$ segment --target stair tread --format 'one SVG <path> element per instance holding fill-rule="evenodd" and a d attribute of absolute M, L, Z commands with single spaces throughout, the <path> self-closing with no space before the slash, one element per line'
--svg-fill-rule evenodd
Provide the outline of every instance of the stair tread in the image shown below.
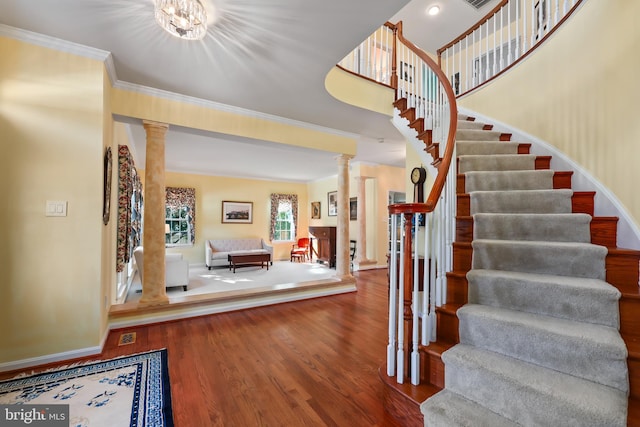
<path fill-rule="evenodd" d="M 431 426 L 436 425 L 440 427 L 452 426 L 475 427 L 516 427 L 521 425 L 509 420 L 470 400 L 463 397 L 458 394 L 445 389 L 434 395 L 421 404 L 420 408 L 425 418 L 425 425 Z"/>
<path fill-rule="evenodd" d="M 582 322 L 525 312 L 496 307 L 491 307 L 478 304 L 467 304 L 458 310 L 457 314 L 461 319 L 466 316 L 481 317 L 509 324 L 513 327 L 523 326 L 541 331 L 550 335 L 564 336 L 565 339 L 586 340 L 590 341 L 591 345 L 606 346 L 609 352 L 622 359 L 627 357 L 626 347 L 616 328 L 607 326 Z"/>
<path fill-rule="evenodd" d="M 618 409 L 626 406 L 628 399 L 626 393 L 610 387 L 510 357 L 464 344 L 457 344 L 442 355 L 445 366 L 445 377 L 448 364 L 465 364 L 470 369 L 489 373 L 500 382 L 506 382 L 519 389 L 526 389 L 542 395 L 546 395 L 559 406 L 578 408 L 580 412 L 603 412 L 614 418 L 620 415 Z"/>

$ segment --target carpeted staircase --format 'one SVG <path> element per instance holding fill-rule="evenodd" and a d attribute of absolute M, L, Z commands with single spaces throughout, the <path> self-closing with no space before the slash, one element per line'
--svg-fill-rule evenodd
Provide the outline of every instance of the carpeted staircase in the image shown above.
<path fill-rule="evenodd" d="M 606 281 L 605 268 L 606 247 L 591 244 L 591 215 L 572 213 L 572 190 L 554 188 L 555 171 L 540 168 L 535 155 L 519 154 L 519 143 L 500 140 L 501 133 L 483 129 L 485 125 L 460 117 L 457 136 L 458 171 L 462 176 L 458 181 L 470 198 L 470 212 L 473 217 L 472 264 L 468 274 L 468 303 L 457 310 L 459 342 L 441 355 L 444 366 L 445 388 L 421 404 L 425 426 L 607 426 L 626 426 L 629 379 L 627 364 L 627 348 L 619 332 L 620 318 L 618 302 L 621 293 Z"/>

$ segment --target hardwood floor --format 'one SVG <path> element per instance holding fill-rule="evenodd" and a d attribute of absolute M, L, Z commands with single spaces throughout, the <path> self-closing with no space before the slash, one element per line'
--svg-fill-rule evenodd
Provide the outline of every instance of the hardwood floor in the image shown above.
<path fill-rule="evenodd" d="M 100 359 L 104 359 L 167 347 L 175 427 L 204 426 L 380 426 L 399 427 L 383 410 L 382 384 L 377 371 L 384 361 L 388 334 L 386 269 L 356 272 L 358 292 L 183 320 L 112 331 Z M 118 346 L 120 335 L 129 332 L 136 332 L 136 343 Z"/>

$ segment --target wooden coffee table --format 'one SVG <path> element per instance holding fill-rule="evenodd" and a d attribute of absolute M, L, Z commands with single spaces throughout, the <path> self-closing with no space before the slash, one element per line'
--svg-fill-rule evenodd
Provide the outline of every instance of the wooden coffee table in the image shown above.
<path fill-rule="evenodd" d="M 236 254 L 229 254 L 228 257 L 229 265 L 229 269 L 235 273 L 236 268 L 248 266 L 253 266 L 260 265 L 262 269 L 266 263 L 267 271 L 269 268 L 269 263 L 271 260 L 271 255 L 268 253 L 240 253 Z"/>

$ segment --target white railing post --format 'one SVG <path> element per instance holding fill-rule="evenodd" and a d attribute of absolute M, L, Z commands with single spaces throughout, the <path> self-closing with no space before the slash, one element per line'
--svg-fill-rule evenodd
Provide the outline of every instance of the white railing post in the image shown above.
<path fill-rule="evenodd" d="M 398 271 L 397 267 L 398 263 L 396 247 L 398 242 L 397 229 L 397 214 L 390 214 L 391 224 L 391 241 L 389 265 L 389 304 L 388 329 L 387 364 L 387 376 L 394 376 L 396 371 L 396 316 L 398 285 Z"/>
<path fill-rule="evenodd" d="M 424 252 L 423 283 L 422 308 L 421 314 L 422 314 L 422 331 L 421 341 L 423 345 L 428 345 L 430 341 L 431 331 L 429 312 L 430 303 L 429 298 L 431 286 L 430 273 L 430 261 L 431 257 L 430 244 L 431 235 L 430 231 L 431 227 L 430 220 L 430 214 L 425 214 L 424 215 Z"/>
<path fill-rule="evenodd" d="M 399 383 L 404 383 L 404 377 L 405 373 L 404 366 L 405 365 L 404 360 L 405 355 L 404 350 L 404 298 L 404 278 L 405 274 L 404 269 L 404 259 L 405 255 L 404 250 L 404 241 L 407 237 L 405 231 L 403 215 L 401 215 L 401 225 L 400 230 L 402 238 L 400 239 L 401 243 L 400 247 L 399 268 L 398 298 L 397 305 L 397 340 L 398 344 L 397 348 L 396 367 L 396 381 Z"/>
<path fill-rule="evenodd" d="M 411 365 L 411 383 L 418 386 L 420 374 L 419 352 L 418 348 L 419 344 L 419 312 L 420 310 L 419 285 L 420 278 L 419 273 L 419 227 L 418 215 L 414 214 L 412 218 L 414 230 L 414 239 L 413 243 L 414 247 L 413 256 L 413 284 L 412 307 L 412 342 Z"/>

